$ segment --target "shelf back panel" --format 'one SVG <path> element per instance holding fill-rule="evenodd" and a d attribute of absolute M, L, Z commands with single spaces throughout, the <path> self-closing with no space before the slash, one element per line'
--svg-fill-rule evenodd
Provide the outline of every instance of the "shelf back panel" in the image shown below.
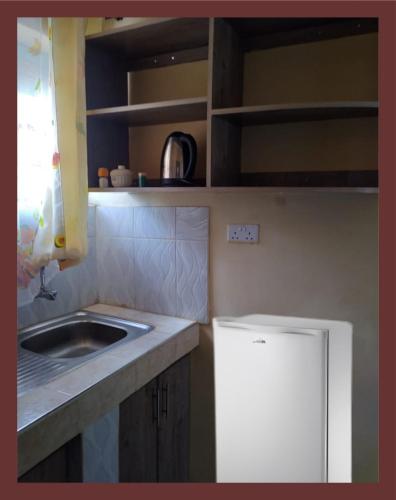
<path fill-rule="evenodd" d="M 126 105 L 128 97 L 127 76 L 124 61 L 115 55 L 106 51 L 88 45 L 86 46 L 85 63 L 86 87 L 86 103 L 87 109 L 91 109 Z"/>
<path fill-rule="evenodd" d="M 136 104 L 170 100 L 207 96 L 207 61 L 198 61 L 159 68 L 136 71 L 128 73 L 129 81 L 129 104 Z"/>
<path fill-rule="evenodd" d="M 265 104 L 274 104 L 325 101 L 375 101 L 378 97 L 378 35 L 373 33 L 363 35 L 341 38 L 313 43 L 282 47 L 269 50 L 263 50 L 246 53 L 244 59 L 244 73 L 243 104 L 247 106 Z"/>
<path fill-rule="evenodd" d="M 98 181 L 97 171 L 99 167 L 106 167 L 109 171 L 115 168 L 120 164 L 124 165 L 128 168 L 129 163 L 128 150 L 128 128 L 121 124 L 104 120 L 87 120 L 87 145 L 88 167 L 88 183 L 89 187 L 98 187 Z"/>
<path fill-rule="evenodd" d="M 246 173 L 268 172 L 315 171 L 359 171 L 378 170 L 378 126 L 377 117 L 368 118 L 299 122 L 254 126 L 242 127 L 241 156 L 241 172 Z"/>

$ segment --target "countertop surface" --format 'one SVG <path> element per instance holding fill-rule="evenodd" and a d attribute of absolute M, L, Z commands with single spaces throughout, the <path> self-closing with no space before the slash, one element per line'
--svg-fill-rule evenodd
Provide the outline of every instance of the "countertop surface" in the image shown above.
<path fill-rule="evenodd" d="M 18 396 L 17 403 L 18 456 L 18 475 L 22 474 L 83 430 L 87 426 L 155 377 L 173 363 L 196 347 L 199 341 L 198 324 L 194 321 L 101 304 L 96 304 L 82 310 L 99 313 L 153 326 L 153 330 L 133 341 L 116 347 L 85 362 L 44 385 L 40 386 Z"/>

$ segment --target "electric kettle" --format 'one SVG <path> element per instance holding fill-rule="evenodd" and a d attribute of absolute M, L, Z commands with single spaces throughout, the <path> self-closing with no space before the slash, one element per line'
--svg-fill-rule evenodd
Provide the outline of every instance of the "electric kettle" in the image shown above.
<path fill-rule="evenodd" d="M 194 139 L 191 135 L 178 131 L 174 131 L 167 138 L 164 145 L 161 158 L 161 184 L 166 185 L 179 185 L 192 184 L 192 179 L 195 167 L 197 155 L 197 146 Z"/>

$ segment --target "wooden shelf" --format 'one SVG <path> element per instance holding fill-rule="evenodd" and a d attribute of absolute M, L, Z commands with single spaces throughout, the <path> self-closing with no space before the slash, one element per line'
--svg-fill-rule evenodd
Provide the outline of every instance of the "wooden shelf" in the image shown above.
<path fill-rule="evenodd" d="M 132 126 L 153 125 L 158 124 L 184 122 L 206 120 L 207 114 L 207 99 L 203 97 L 184 99 L 141 104 L 97 109 L 87 111 L 87 117 L 91 119 L 99 119 L 114 120 L 118 122 Z"/>
<path fill-rule="evenodd" d="M 247 193 L 257 192 L 268 193 L 289 192 L 293 193 L 308 192 L 324 192 L 347 193 L 369 193 L 374 194 L 378 193 L 378 187 L 301 187 L 279 186 L 226 186 L 222 187 L 146 187 L 142 188 L 136 187 L 114 188 L 89 188 L 88 192 L 93 193 L 121 193 L 138 194 L 161 193 L 184 193 L 188 192 L 199 193 Z"/>
<path fill-rule="evenodd" d="M 243 125 L 253 125 L 290 122 L 352 118 L 378 116 L 378 101 L 344 101 L 342 102 L 325 102 L 270 105 L 250 106 L 232 107 L 212 110 L 212 116 L 217 117 L 224 117 Z"/>
<path fill-rule="evenodd" d="M 148 186 L 146 187 L 133 187 L 111 188 L 113 187 L 105 188 L 89 188 L 88 192 L 103 192 L 108 193 L 112 192 L 119 193 L 119 192 L 139 194 L 146 193 L 172 192 L 203 192 L 211 189 L 204 186 L 180 187 L 175 187 L 165 186 L 161 187 L 157 186 Z"/>
<path fill-rule="evenodd" d="M 133 59 L 139 59 L 166 53 L 175 52 L 206 46 L 208 45 L 209 18 L 195 18 L 174 18 L 156 19 L 152 21 L 146 21 L 138 24 L 111 30 L 97 34 L 87 36 L 86 41 L 87 45 L 101 49 L 107 50 L 115 53 L 121 57 Z"/>

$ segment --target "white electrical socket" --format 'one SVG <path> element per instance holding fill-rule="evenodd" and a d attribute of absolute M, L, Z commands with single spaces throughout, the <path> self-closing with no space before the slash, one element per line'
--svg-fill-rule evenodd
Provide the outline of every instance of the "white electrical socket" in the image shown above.
<path fill-rule="evenodd" d="M 228 224 L 227 227 L 227 241 L 243 243 L 257 243 L 259 240 L 259 224 L 250 225 L 234 224 Z"/>

